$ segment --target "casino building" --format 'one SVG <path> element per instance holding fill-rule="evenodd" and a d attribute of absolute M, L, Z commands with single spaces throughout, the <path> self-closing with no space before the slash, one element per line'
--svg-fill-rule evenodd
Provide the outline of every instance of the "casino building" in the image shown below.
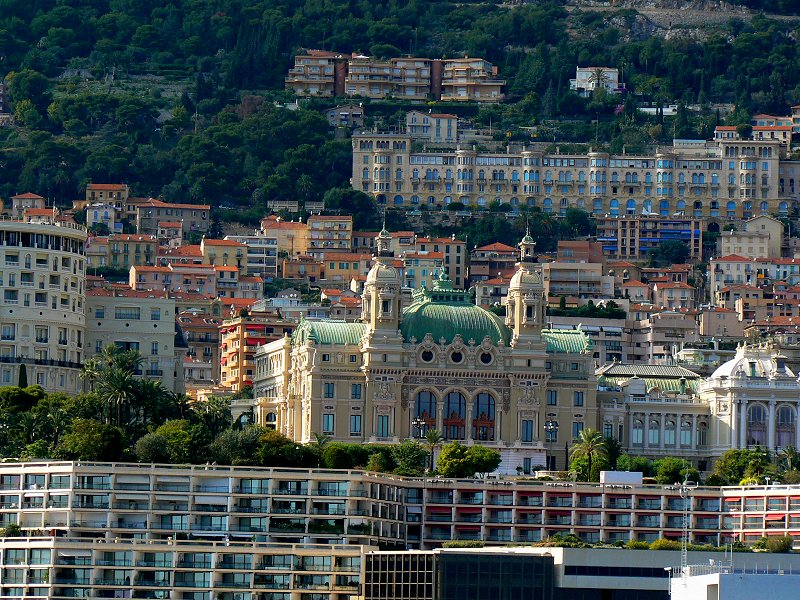
<path fill-rule="evenodd" d="M 585 428 L 597 428 L 596 387 L 590 339 L 580 330 L 545 329 L 544 324 L 545 299 L 541 270 L 534 260 L 534 240 L 527 234 L 520 243 L 520 260 L 509 284 L 505 319 L 474 304 L 470 292 L 455 290 L 444 271 L 430 290 L 424 287 L 414 290 L 411 304 L 403 307 L 401 273 L 392 265 L 391 236 L 385 229 L 377 238 L 377 254 L 364 286 L 362 320 L 354 323 L 328 319 L 302 321 L 292 336 L 260 347 L 256 355 L 255 389 L 258 421 L 304 443 L 317 432 L 339 441 L 398 443 L 401 439 L 420 437 L 434 427 L 448 440 L 487 445 L 502 452 L 501 473 L 529 472 L 545 463 L 548 450 L 561 468 L 565 463 L 566 442 L 571 442 Z M 546 441 L 543 426 L 546 420 L 558 420 L 561 430 Z"/>

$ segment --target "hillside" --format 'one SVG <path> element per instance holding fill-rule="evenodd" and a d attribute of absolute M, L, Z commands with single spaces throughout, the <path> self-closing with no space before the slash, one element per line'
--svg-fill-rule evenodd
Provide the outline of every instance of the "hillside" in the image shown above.
<path fill-rule="evenodd" d="M 282 81 L 298 48 L 308 47 L 395 57 L 408 52 L 428 57 L 482 56 L 496 64 L 507 83 L 508 103 L 495 107 L 442 106 L 494 129 L 502 137 L 523 141 L 531 135 L 520 127 L 541 124 L 546 138 L 565 143 L 590 141 L 632 151 L 648 143 L 663 143 L 674 135 L 707 137 L 718 119 L 713 111 L 685 116 L 677 123 L 643 118 L 635 112 L 636 103 L 736 104 L 731 124 L 746 123 L 753 112 L 783 113 L 800 100 L 800 51 L 797 44 L 798 20 L 792 17 L 768 18 L 744 6 L 797 13 L 797 2 L 738 0 L 737 6 L 699 0 L 538 1 L 515 5 L 497 3 L 406 0 L 376 4 L 363 0 L 209 0 L 176 0 L 166 5 L 155 0 L 47 0 L 28 3 L 0 0 L 0 76 L 4 76 L 18 127 L 0 129 L 0 198 L 31 189 L 63 205 L 80 193 L 87 180 L 126 181 L 139 194 L 249 208 L 262 213 L 264 200 L 290 197 L 319 198 L 330 188 L 348 186 L 350 153 L 348 140 L 334 140 L 318 110 L 333 103 L 315 101 L 292 114 L 272 104 L 289 100 Z M 616 98 L 583 99 L 568 90 L 577 64 L 618 66 L 633 93 L 620 114 Z M 372 114 L 390 117 L 409 106 L 399 102 L 371 106 Z"/>

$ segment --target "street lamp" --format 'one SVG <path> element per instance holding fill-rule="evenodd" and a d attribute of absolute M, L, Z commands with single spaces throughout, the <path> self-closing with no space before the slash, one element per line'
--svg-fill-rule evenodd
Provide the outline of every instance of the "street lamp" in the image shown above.
<path fill-rule="evenodd" d="M 556 420 L 547 420 L 544 425 L 546 436 L 546 440 L 548 447 L 546 457 L 547 466 L 548 470 L 555 470 L 555 456 L 551 457 L 552 442 L 557 439 L 559 425 Z"/>
<path fill-rule="evenodd" d="M 426 422 L 420 417 L 418 417 L 413 420 L 411 424 L 415 431 L 415 438 L 420 439 L 424 437 L 424 430 L 426 426 Z"/>

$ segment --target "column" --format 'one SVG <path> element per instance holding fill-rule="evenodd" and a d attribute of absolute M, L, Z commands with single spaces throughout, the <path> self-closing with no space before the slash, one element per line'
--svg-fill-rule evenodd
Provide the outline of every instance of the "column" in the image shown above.
<path fill-rule="evenodd" d="M 444 403 L 444 399 L 440 400 L 437 400 L 436 409 L 436 427 L 439 432 L 446 438 L 447 436 L 444 430 L 443 420 Z"/>
<path fill-rule="evenodd" d="M 649 441 L 650 419 L 651 416 L 649 412 L 646 412 L 644 418 L 643 442 L 643 446 L 645 449 L 649 449 Z"/>
<path fill-rule="evenodd" d="M 776 402 L 774 399 L 770 399 L 768 406 L 768 431 L 767 448 L 770 452 L 775 446 L 775 424 Z"/>
<path fill-rule="evenodd" d="M 682 421 L 684 417 L 682 414 L 677 414 L 675 424 L 676 422 L 675 437 L 675 446 L 676 450 L 680 450 L 681 448 L 682 431 L 681 430 Z"/>
<path fill-rule="evenodd" d="M 466 402 L 467 403 L 466 408 L 465 433 L 465 439 L 468 443 L 473 440 L 472 434 L 473 428 L 473 421 L 474 399 L 467 399 Z M 501 411 L 496 410 L 496 414 Z"/>
<path fill-rule="evenodd" d="M 738 423 L 737 419 L 738 415 L 738 405 L 734 402 L 730 402 L 730 415 L 729 420 L 730 426 L 730 430 L 727 442 L 730 448 L 734 449 L 738 447 Z M 718 436 L 717 442 L 721 445 L 723 442 Z"/>
<path fill-rule="evenodd" d="M 693 451 L 697 449 L 697 414 L 692 415 L 692 434 L 691 447 Z"/>
<path fill-rule="evenodd" d="M 795 420 L 795 448 L 800 448 L 800 403 L 795 406 L 796 411 Z"/>
<path fill-rule="evenodd" d="M 747 412 L 747 408 L 746 401 L 742 398 L 739 402 L 739 448 L 741 449 L 746 448 Z"/>
<path fill-rule="evenodd" d="M 629 414 L 629 420 L 628 418 L 629 423 L 627 435 L 628 440 L 627 441 L 627 447 L 630 449 L 632 446 L 632 439 L 633 441 L 632 435 L 634 427 L 634 415 L 632 411 Z"/>
<path fill-rule="evenodd" d="M 667 415 L 662 413 L 660 422 L 659 441 L 659 448 L 664 450 L 665 445 L 664 441 L 665 425 Z"/>

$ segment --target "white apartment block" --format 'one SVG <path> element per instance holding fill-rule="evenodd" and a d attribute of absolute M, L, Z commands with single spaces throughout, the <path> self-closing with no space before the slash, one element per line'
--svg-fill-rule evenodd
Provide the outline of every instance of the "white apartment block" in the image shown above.
<path fill-rule="evenodd" d="M 80 226 L 54 222 L 50 219 L 29 219 L 25 222 L 9 220 L 0 221 L 0 288 L 3 294 L 0 309 L 0 386 L 18 385 L 20 365 L 25 364 L 28 385 L 39 384 L 47 391 L 81 392 L 82 384 L 78 376 L 82 367 L 86 329 L 84 311 L 86 230 Z"/>
<path fill-rule="evenodd" d="M 358 134 L 353 136 L 353 187 L 373 196 L 378 204 L 400 207 L 443 206 L 456 202 L 482 209 L 494 201 L 520 206 L 538 207 L 545 212 L 563 215 L 569 207 L 580 208 L 596 216 L 649 215 L 705 218 L 712 231 L 722 230 L 722 222 L 748 219 L 760 214 L 788 215 L 799 204 L 800 190 L 794 185 L 800 176 L 800 162 L 781 161 L 781 145 L 777 142 L 735 141 L 709 142 L 678 141 L 650 156 L 616 155 L 594 151 L 584 155 L 548 154 L 533 148 L 509 146 L 505 152 L 486 152 L 463 146 L 447 151 L 413 151 L 411 136 L 395 134 Z"/>
<path fill-rule="evenodd" d="M 139 291 L 114 288 L 94 288 L 86 292 L 86 301 L 88 321 L 87 334 L 87 357 L 101 353 L 104 346 L 115 345 L 122 350 L 137 350 L 145 360 L 139 374 L 160 381 L 167 390 L 178 392 L 183 390 L 183 356 L 185 349 L 176 357 L 175 340 L 175 300 L 163 292 Z"/>

